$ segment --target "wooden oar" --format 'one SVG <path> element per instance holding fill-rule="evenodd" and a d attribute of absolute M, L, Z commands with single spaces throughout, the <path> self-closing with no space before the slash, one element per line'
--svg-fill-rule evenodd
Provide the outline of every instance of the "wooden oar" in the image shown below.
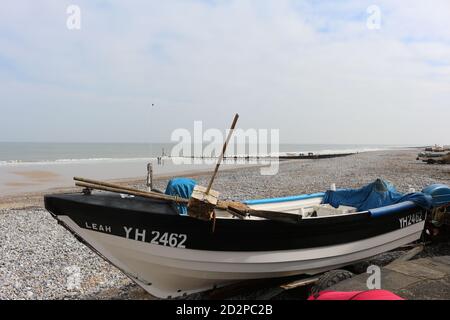
<path fill-rule="evenodd" d="M 77 186 L 86 188 L 112 192 L 138 196 L 158 200 L 164 200 L 182 204 L 187 204 L 189 200 L 184 198 L 162 194 L 156 193 L 151 193 L 143 191 L 137 190 L 133 190 L 129 188 L 119 188 L 103 185 L 94 184 L 90 183 L 82 182 L 76 182 L 75 185 Z"/>
<path fill-rule="evenodd" d="M 259 217 L 274 221 L 292 224 L 298 224 L 302 220 L 302 216 L 297 214 L 288 213 L 263 210 L 258 210 L 252 209 L 242 203 L 238 203 L 228 202 L 227 205 L 227 209 L 230 213 L 238 215 L 244 217 L 252 216 Z"/>
<path fill-rule="evenodd" d="M 256 210 L 251 210 L 248 212 L 250 216 L 254 216 L 264 218 L 268 220 L 271 220 L 279 222 L 294 224 L 298 224 L 302 220 L 302 216 L 298 214 L 294 214 L 281 212 L 270 211 Z"/>
<path fill-rule="evenodd" d="M 236 113 L 231 126 L 226 140 L 223 146 L 221 154 L 218 160 L 214 171 L 206 191 L 207 195 L 210 191 L 213 183 L 223 159 L 228 145 L 230 139 L 234 130 L 239 117 L 240 116 Z"/>
<path fill-rule="evenodd" d="M 118 188 L 124 190 L 143 192 L 143 191 L 137 189 L 124 186 L 121 185 L 108 182 L 101 181 L 90 179 L 78 177 L 76 177 L 72 178 L 76 181 L 81 182 L 102 186 L 114 188 Z M 144 191 L 148 194 L 161 195 L 160 193 L 151 191 Z"/>

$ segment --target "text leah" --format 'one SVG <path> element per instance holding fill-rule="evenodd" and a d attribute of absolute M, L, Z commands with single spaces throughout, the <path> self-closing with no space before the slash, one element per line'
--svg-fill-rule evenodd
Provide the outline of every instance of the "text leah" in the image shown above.
<path fill-rule="evenodd" d="M 85 228 L 88 229 L 109 233 L 111 233 L 111 226 L 104 225 L 100 224 L 94 223 L 85 222 Z"/>

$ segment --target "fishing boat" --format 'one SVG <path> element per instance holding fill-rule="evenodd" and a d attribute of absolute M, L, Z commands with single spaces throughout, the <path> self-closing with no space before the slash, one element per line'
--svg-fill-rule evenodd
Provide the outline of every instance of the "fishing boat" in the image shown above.
<path fill-rule="evenodd" d="M 423 152 L 419 153 L 416 159 L 425 162 L 429 164 L 449 164 L 450 162 L 450 152 Z"/>
<path fill-rule="evenodd" d="M 214 221 L 205 221 L 186 214 L 186 203 L 179 199 L 188 198 L 195 182 L 173 180 L 171 186 L 176 185 L 181 192 L 173 192 L 174 188 L 161 195 L 161 199 L 144 197 L 144 193 L 133 193 L 126 190 L 122 193 L 108 192 L 108 188 L 71 194 L 49 195 L 45 197 L 45 207 L 58 222 L 94 251 L 119 269 L 152 295 L 162 298 L 171 298 L 208 290 L 243 280 L 281 277 L 304 274 L 313 275 L 354 263 L 418 240 L 422 234 L 427 216 L 435 206 L 441 206 L 450 204 L 450 187 L 442 185 L 430 186 L 420 193 L 401 195 L 387 182 L 379 180 L 359 189 L 347 189 L 329 190 L 325 192 L 277 198 L 244 201 L 248 214 L 243 216 L 219 206 L 215 210 Z M 177 201 L 168 201 L 165 197 L 178 196 Z"/>

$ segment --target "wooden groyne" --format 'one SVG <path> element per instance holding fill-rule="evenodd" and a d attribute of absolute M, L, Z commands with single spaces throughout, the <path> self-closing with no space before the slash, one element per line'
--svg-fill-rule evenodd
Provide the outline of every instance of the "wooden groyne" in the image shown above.
<path fill-rule="evenodd" d="M 278 157 L 274 156 L 226 156 L 222 159 L 227 160 L 285 160 L 297 160 L 320 159 L 328 159 L 333 158 L 344 157 L 356 154 L 358 153 L 350 153 L 328 154 L 319 154 L 309 153 L 307 154 L 299 153 L 297 154 L 283 155 Z M 201 156 L 185 156 L 185 158 L 200 159 L 216 159 L 212 157 Z"/>
<path fill-rule="evenodd" d="M 302 154 L 296 155 L 292 155 L 280 156 L 279 159 L 287 160 L 288 159 L 326 159 L 333 158 L 344 157 L 352 155 L 357 153 L 351 153 L 331 154 L 316 154 L 310 153 L 307 155 Z"/>

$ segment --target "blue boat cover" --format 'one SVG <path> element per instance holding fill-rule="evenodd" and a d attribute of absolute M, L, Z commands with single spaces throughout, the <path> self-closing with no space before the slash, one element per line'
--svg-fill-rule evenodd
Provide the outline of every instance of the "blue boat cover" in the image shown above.
<path fill-rule="evenodd" d="M 195 186 L 198 184 L 195 180 L 187 178 L 174 178 L 169 181 L 166 189 L 165 194 L 169 195 L 176 196 L 188 199 L 191 195 Z M 177 207 L 180 215 L 187 215 L 187 206 L 184 204 L 178 204 Z"/>
<path fill-rule="evenodd" d="M 431 196 L 433 200 L 433 206 L 435 207 L 444 206 L 450 204 L 450 187 L 446 185 L 442 184 L 433 184 L 423 189 L 422 192 Z"/>
<path fill-rule="evenodd" d="M 322 203 L 329 204 L 337 209 L 341 205 L 356 207 L 358 211 L 366 211 L 407 201 L 411 201 L 423 208 L 429 209 L 432 205 L 432 196 L 422 193 L 415 193 L 405 194 L 398 192 L 392 184 L 386 181 L 378 179 L 376 181 L 365 186 L 359 189 L 342 189 L 334 191 L 329 190 L 325 194 Z"/>

